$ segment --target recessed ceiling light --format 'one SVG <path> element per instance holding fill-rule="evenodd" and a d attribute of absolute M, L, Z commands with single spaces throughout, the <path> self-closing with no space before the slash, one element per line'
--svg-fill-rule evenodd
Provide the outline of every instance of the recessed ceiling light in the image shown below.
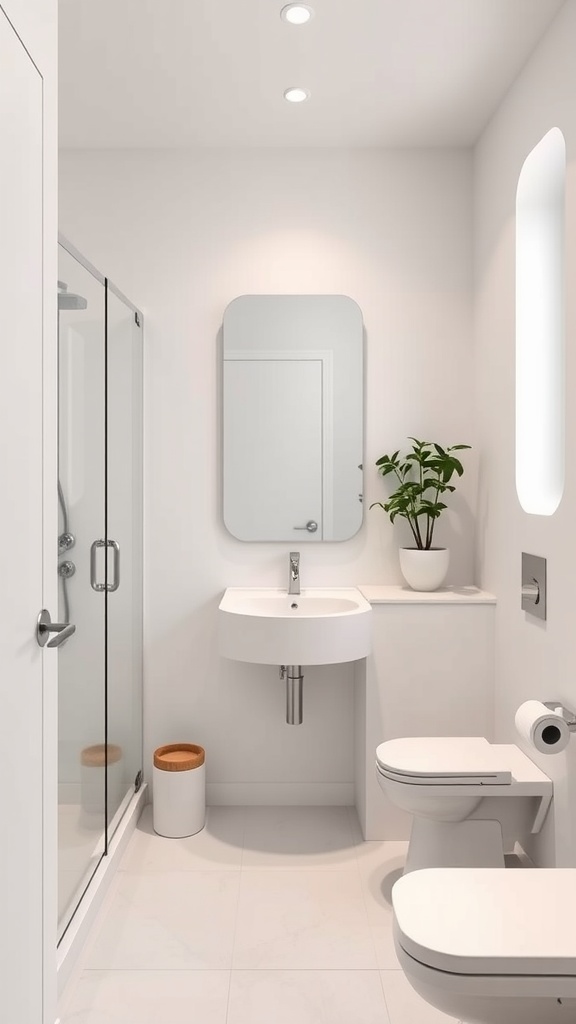
<path fill-rule="evenodd" d="M 311 93 L 306 89 L 299 87 L 290 87 L 284 91 L 284 98 L 291 103 L 299 103 L 308 99 Z"/>
<path fill-rule="evenodd" d="M 296 25 L 302 25 L 309 21 L 313 15 L 313 10 L 310 6 L 295 3 L 291 3 L 282 8 L 281 13 L 281 18 L 288 23 Z"/>

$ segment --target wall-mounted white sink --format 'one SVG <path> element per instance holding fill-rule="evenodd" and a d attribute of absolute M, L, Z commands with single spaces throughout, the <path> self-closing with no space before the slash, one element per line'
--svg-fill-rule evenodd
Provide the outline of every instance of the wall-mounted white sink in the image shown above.
<path fill-rule="evenodd" d="M 371 630 L 372 608 L 356 588 L 304 588 L 300 595 L 288 595 L 286 590 L 262 588 L 227 588 L 219 606 L 219 649 L 221 654 L 229 659 L 255 663 L 281 665 L 304 665 L 329 664 L 353 661 L 364 657 L 371 651 Z"/>

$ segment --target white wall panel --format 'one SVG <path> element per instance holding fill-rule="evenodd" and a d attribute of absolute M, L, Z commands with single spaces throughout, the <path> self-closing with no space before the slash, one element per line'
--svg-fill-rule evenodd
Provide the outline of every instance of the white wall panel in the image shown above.
<path fill-rule="evenodd" d="M 373 464 L 383 452 L 403 445 L 409 433 L 448 443 L 475 443 L 472 403 L 471 294 L 471 158 L 465 151 L 257 151 L 184 153 L 66 151 L 61 157 L 61 230 L 145 310 L 146 322 L 146 569 L 145 766 L 148 774 L 152 750 L 159 743 L 187 739 L 206 745 L 208 784 L 320 782 L 353 782 L 353 666 L 306 670 L 303 727 L 285 725 L 284 694 L 276 669 L 221 661 L 216 648 L 216 607 L 225 586 L 287 586 L 290 543 L 243 543 L 230 536 L 223 525 L 221 507 L 221 442 L 218 337 L 225 308 L 234 297 L 245 294 L 345 294 L 355 300 L 362 310 L 366 331 L 366 382 L 365 525 L 350 542 L 302 545 L 301 569 L 303 586 L 401 582 L 396 553 L 403 529 L 391 527 L 382 510 L 366 508 L 386 492 Z M 473 583 L 474 513 L 477 451 L 466 453 L 467 470 L 438 536 L 452 547 L 451 583 Z"/>
<path fill-rule="evenodd" d="M 576 127 L 574 116 L 576 77 L 573 42 L 576 37 L 576 2 L 569 0 L 532 56 L 480 140 L 475 155 L 475 230 L 476 334 L 475 372 L 482 458 L 480 481 L 478 545 L 479 582 L 498 596 L 496 627 L 496 738 L 500 741 L 515 741 L 514 713 L 525 699 L 557 700 L 576 707 L 574 604 L 576 553 L 573 527 L 576 502 L 576 293 L 570 282 L 576 281 Z M 565 135 L 567 160 L 565 233 L 566 284 L 566 473 L 564 494 L 556 512 L 550 516 L 530 515 L 521 509 L 515 490 L 515 208 L 518 179 L 526 157 L 552 127 L 558 127 Z M 549 816 L 534 853 L 539 863 L 576 866 L 576 743 L 572 742 L 565 752 L 550 757 L 529 752 L 555 783 L 554 813 Z M 520 605 L 521 551 L 546 557 L 548 573 L 548 617 L 544 624 L 522 611 Z"/>

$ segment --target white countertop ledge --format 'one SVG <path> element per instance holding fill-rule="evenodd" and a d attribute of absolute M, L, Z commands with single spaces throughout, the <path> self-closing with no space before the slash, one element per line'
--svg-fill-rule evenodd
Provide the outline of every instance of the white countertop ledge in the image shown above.
<path fill-rule="evenodd" d="M 403 603 L 422 604 L 496 604 L 496 596 L 473 586 L 453 586 L 443 587 L 435 591 L 427 592 L 414 591 L 406 585 L 358 585 L 358 589 L 370 604 L 399 604 Z"/>

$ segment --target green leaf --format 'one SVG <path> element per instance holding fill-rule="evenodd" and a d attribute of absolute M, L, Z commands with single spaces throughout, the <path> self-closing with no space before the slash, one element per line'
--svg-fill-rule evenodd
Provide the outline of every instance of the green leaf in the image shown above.
<path fill-rule="evenodd" d="M 440 495 L 454 492 L 455 487 L 449 482 L 454 474 L 463 475 L 463 464 L 451 454 L 454 450 L 469 449 L 469 445 L 460 444 L 445 448 L 436 442 L 424 441 L 411 436 L 412 448 L 405 456 L 400 456 L 400 450 L 381 456 L 376 463 L 379 475 L 385 477 L 393 473 L 396 478 L 397 487 L 385 502 L 373 502 L 369 508 L 379 507 L 386 511 L 392 523 L 398 516 L 408 521 L 417 543 L 419 534 L 425 530 L 420 525 L 420 521 L 425 519 L 426 545 L 431 546 L 435 521 L 447 507 L 445 503 L 437 500 Z"/>

